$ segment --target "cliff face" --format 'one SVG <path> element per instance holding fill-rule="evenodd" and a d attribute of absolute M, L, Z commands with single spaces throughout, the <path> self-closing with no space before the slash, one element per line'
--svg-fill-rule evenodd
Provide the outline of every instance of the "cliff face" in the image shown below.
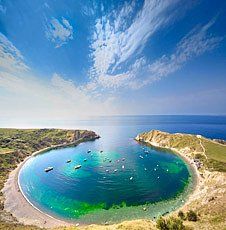
<path fill-rule="evenodd" d="M 75 130 L 74 132 L 74 136 L 73 140 L 75 141 L 79 139 L 88 140 L 92 140 L 100 138 L 100 136 L 96 134 L 96 133 L 92 131 L 82 130 Z"/>
<path fill-rule="evenodd" d="M 201 148 L 199 139 L 200 137 L 199 135 L 195 136 L 196 135 L 184 134 L 177 133 L 175 134 L 171 134 L 169 133 L 156 130 L 152 130 L 149 132 L 147 132 L 137 135 L 136 140 L 142 142 L 148 143 L 152 145 L 157 146 L 164 148 L 171 148 L 179 150 L 186 149 L 193 152 L 202 152 L 202 148 Z"/>

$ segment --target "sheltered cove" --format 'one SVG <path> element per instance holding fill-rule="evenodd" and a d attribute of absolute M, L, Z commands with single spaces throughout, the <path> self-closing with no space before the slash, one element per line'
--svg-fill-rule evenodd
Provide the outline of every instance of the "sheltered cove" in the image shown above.
<path fill-rule="evenodd" d="M 17 183 L 19 170 L 20 170 L 22 166 L 29 157 L 13 171 L 11 172 L 8 180 L 3 191 L 5 195 L 6 200 L 5 205 L 6 210 L 10 212 L 21 222 L 25 224 L 29 224 L 36 225 L 40 227 L 47 227 L 68 226 L 72 224 L 63 221 L 58 220 L 50 216 L 35 209 L 27 203 L 27 201 L 18 190 L 18 185 Z M 186 210 L 191 207 L 190 206 L 193 201 L 198 199 L 199 200 L 201 199 L 200 194 L 203 194 L 203 186 L 206 186 L 207 181 L 209 178 L 210 173 L 205 171 L 201 173 L 193 161 L 194 159 L 190 153 L 188 148 L 181 150 L 166 145 L 166 142 L 162 141 L 158 138 L 161 134 L 165 135 L 165 133 L 158 131 L 152 131 L 150 135 L 144 134 L 138 135 L 136 138 L 137 141 L 146 143 L 151 145 L 155 147 L 159 147 L 169 149 L 179 154 L 191 165 L 197 176 L 197 185 L 194 192 L 190 194 L 189 198 L 181 209 Z M 224 175 L 220 173 L 214 173 L 211 173 L 214 177 L 219 179 L 221 176 L 221 181 Z M 44 152 L 49 150 L 49 148 L 34 153 L 34 155 Z M 59 145 L 61 146 L 50 147 L 53 148 L 65 147 L 69 145 Z M 15 202 L 19 202 L 19 206 L 15 207 Z M 22 211 L 17 208 L 21 208 L 22 205 L 23 209 Z M 181 133 L 176 135 L 182 135 Z M 13 199 L 13 204 L 11 203 Z"/>

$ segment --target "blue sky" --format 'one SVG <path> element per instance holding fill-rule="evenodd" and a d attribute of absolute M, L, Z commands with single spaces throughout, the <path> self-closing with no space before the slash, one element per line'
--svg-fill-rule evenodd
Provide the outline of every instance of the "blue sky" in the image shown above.
<path fill-rule="evenodd" d="M 148 0 L 123 1 L 109 0 L 84 1 L 80 0 L 56 1 L 29 0 L 6 1 L 0 0 L 0 95 L 1 119 L 66 119 L 83 118 L 87 116 L 105 115 L 150 114 L 226 114 L 226 2 L 222 1 Z"/>

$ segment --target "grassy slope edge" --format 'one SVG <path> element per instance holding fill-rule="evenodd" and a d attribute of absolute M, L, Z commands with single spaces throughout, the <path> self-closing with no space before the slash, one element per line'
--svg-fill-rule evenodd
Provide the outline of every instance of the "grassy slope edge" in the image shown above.
<path fill-rule="evenodd" d="M 199 221 L 192 223 L 186 222 L 187 225 L 195 229 L 226 229 L 226 198 L 226 146 L 223 141 L 215 141 L 204 137 L 200 135 L 183 134 L 179 133 L 172 134 L 155 130 L 140 134 L 136 137 L 136 141 L 140 141 L 153 146 L 158 146 L 162 148 L 168 148 L 180 153 L 183 156 L 187 157 L 197 170 L 199 175 L 199 188 L 197 192 L 189 203 L 183 207 L 183 211 L 187 211 L 191 209 L 195 210 L 199 215 Z"/>
<path fill-rule="evenodd" d="M 17 165 L 33 153 L 40 150 L 50 147 L 61 145 L 71 145 L 78 144 L 80 141 L 93 140 L 99 137 L 93 131 L 81 130 L 72 130 L 50 129 L 0 129 L 0 191 L 3 188 L 4 184 L 7 179 L 10 172 L 11 171 L 16 168 Z M 20 224 L 13 218 L 11 214 L 4 211 L 4 200 L 2 192 L 0 194 L 0 229 L 39 229 L 38 227 L 32 226 L 25 226 Z"/>
<path fill-rule="evenodd" d="M 213 189 L 206 191 L 204 186 L 202 192 L 201 190 L 202 199 L 199 197 L 191 202 L 187 208 L 195 210 L 199 215 L 199 221 L 193 223 L 185 221 L 186 226 L 192 229 L 224 229 L 225 223 L 224 218 L 226 214 L 225 193 L 226 189 L 225 184 L 226 179 L 225 172 L 225 154 L 226 146 L 217 142 L 211 140 L 198 135 L 182 134 L 171 134 L 155 130 L 138 135 L 136 139 L 142 141 L 142 140 L 155 141 L 156 143 L 160 143 L 160 147 L 169 147 L 184 152 L 186 155 L 190 153 L 192 158 L 198 158 L 201 163 L 203 164 L 199 170 L 200 175 L 205 176 L 205 182 Z M 2 187 L 10 171 L 14 169 L 19 162 L 21 161 L 27 156 L 38 150 L 52 145 L 56 145 L 66 143 L 71 143 L 76 139 L 75 131 L 69 130 L 53 130 L 55 129 L 29 130 L 0 129 L 0 165 L 1 169 L 0 174 L 0 187 Z M 99 230 L 129 229 L 133 230 L 144 229 L 156 229 L 154 222 L 147 220 L 135 220 L 133 221 L 126 221 L 119 224 L 104 226 L 95 225 L 87 226 L 63 228 L 57 228 L 70 230 L 74 229 Z M 25 226 L 18 223 L 8 214 L 7 216 L 1 209 L 0 229 L 38 229 L 38 227 L 32 226 Z M 87 131 L 76 131 L 80 133 Z M 0 197 L 2 203 L 2 195 Z"/>

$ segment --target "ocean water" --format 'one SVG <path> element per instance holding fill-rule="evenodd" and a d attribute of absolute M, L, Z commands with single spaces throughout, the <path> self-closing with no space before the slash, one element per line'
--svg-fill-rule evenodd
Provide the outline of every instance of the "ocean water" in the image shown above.
<path fill-rule="evenodd" d="M 95 141 L 83 143 L 78 146 L 54 150 L 33 157 L 24 164 L 19 175 L 19 182 L 23 193 L 32 204 L 40 210 L 58 218 L 74 222 L 89 223 L 114 223 L 123 220 L 142 218 L 155 218 L 176 209 L 183 204 L 194 187 L 194 175 L 188 165 L 178 156 L 170 152 L 141 145 L 133 139 L 139 133 L 153 129 L 157 129 L 169 132 L 178 132 L 200 134 L 210 138 L 217 138 L 226 139 L 226 117 L 220 116 L 121 116 L 116 117 L 103 117 L 87 120 L 60 122 L 54 126 L 65 128 L 91 129 L 102 137 Z M 47 173 L 43 170 L 49 166 L 55 167 L 52 171 Z M 74 166 L 79 164 L 83 166 L 75 171 Z M 50 122 L 47 126 L 53 126 Z M 90 154 L 86 151 L 90 149 Z M 65 162 L 70 159 L 70 163 Z"/>

